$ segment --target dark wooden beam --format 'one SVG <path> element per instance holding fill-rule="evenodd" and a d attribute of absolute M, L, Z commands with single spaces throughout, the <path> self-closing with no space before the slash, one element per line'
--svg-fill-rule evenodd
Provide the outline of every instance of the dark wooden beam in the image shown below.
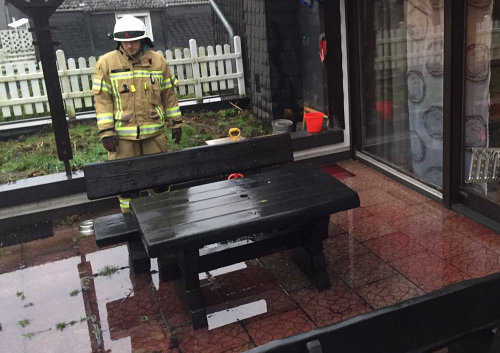
<path fill-rule="evenodd" d="M 64 0 L 32 0 L 28 2 L 20 0 L 6 0 L 10 3 L 26 14 L 32 19 L 34 26 L 31 30 L 35 33 L 44 75 L 44 79 L 51 113 L 52 124 L 54 132 L 59 160 L 64 162 L 67 176 L 71 175 L 69 160 L 73 158 L 68 126 L 61 90 L 56 62 L 56 58 L 50 29 L 49 18 Z"/>

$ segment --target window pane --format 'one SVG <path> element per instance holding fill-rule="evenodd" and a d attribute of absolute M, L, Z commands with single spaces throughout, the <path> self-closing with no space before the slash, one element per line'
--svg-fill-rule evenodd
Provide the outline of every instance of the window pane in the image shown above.
<path fill-rule="evenodd" d="M 373 32 L 373 86 L 370 92 L 366 92 L 365 107 L 365 117 L 363 129 L 363 150 L 377 158 L 412 176 L 438 188 L 442 187 L 443 115 L 443 9 L 443 1 L 421 0 L 378 0 L 373 3 L 373 29 L 367 29 L 367 33 Z"/>
<path fill-rule="evenodd" d="M 495 157 L 493 153 L 478 164 L 478 168 L 471 170 L 471 164 L 473 148 L 480 152 L 487 148 L 497 151 L 497 168 L 500 168 L 500 0 L 469 0 L 467 11 L 465 103 L 464 142 L 465 149 L 464 158 L 464 166 L 465 186 L 469 191 L 487 198 L 500 204 L 500 188 L 498 180 L 494 181 L 494 174 L 492 173 L 493 178 L 484 178 L 480 183 L 476 177 L 481 173 L 487 173 L 487 168 L 494 168 Z M 490 160 L 491 164 L 487 165 L 486 160 Z"/>

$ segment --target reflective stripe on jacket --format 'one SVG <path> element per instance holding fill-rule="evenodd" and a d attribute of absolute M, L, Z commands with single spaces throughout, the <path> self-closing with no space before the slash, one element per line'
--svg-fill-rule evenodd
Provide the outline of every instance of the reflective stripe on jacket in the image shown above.
<path fill-rule="evenodd" d="M 94 96 L 98 130 L 101 138 L 108 136 L 117 136 L 124 139 L 144 139 L 149 138 L 163 131 L 164 123 L 169 123 L 173 128 L 181 126 L 182 121 L 174 84 L 175 79 L 172 75 L 167 62 L 163 56 L 147 48 L 139 60 L 135 61 L 121 48 L 101 56 L 96 64 L 92 88 Z"/>

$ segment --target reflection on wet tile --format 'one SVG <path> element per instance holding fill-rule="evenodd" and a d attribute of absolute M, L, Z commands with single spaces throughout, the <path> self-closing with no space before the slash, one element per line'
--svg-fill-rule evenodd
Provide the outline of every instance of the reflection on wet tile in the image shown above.
<path fill-rule="evenodd" d="M 383 203 L 394 202 L 397 200 L 385 191 L 377 189 L 371 189 L 369 190 L 364 190 L 357 192 L 360 199 L 360 203 L 361 207 L 367 208 L 367 207 Z"/>
<path fill-rule="evenodd" d="M 429 198 L 422 195 L 417 192 L 403 186 L 399 184 L 395 184 L 386 190 L 388 193 L 397 199 L 402 201 L 410 205 L 414 205 L 422 203 L 429 201 Z"/>
<path fill-rule="evenodd" d="M 284 289 L 290 292 L 310 285 L 310 281 L 308 279 L 292 260 L 289 251 L 285 251 L 275 254 L 266 256 L 259 259 L 262 263 L 264 268 L 282 285 Z"/>
<path fill-rule="evenodd" d="M 414 283 L 427 293 L 450 284 L 471 278 L 470 277 L 458 269 L 437 256 L 427 251 L 392 261 L 393 266 Z"/>
<path fill-rule="evenodd" d="M 397 275 L 357 288 L 357 292 L 374 308 L 377 309 L 395 304 L 424 294 L 425 293 L 412 283 L 400 275 Z"/>
<path fill-rule="evenodd" d="M 316 327 L 306 316 L 303 311 L 297 309 L 287 312 L 262 320 L 253 322 L 246 324 L 246 329 L 249 335 L 255 343 L 257 345 L 261 345 L 274 340 L 303 332 L 306 332 Z"/>
<path fill-rule="evenodd" d="M 456 215 L 448 218 L 443 221 L 449 228 L 462 234 L 469 237 L 477 236 L 481 236 L 482 234 L 495 233 L 490 230 L 480 225 L 465 217 L 460 215 Z"/>
<path fill-rule="evenodd" d="M 450 263 L 463 271 L 472 277 L 476 278 L 500 271 L 500 255 L 486 248 L 479 248 L 449 259 Z"/>
<path fill-rule="evenodd" d="M 86 318 L 87 314 L 80 289 L 80 279 L 77 266 L 80 262 L 79 256 L 69 259 L 53 262 L 0 275 L 0 307 L 2 331 L 0 335 L 0 347 L 9 347 L 8 351 L 13 353 L 26 351 L 25 346 L 36 347 L 43 343 L 53 348 L 55 352 L 62 352 L 74 343 L 90 351 L 90 339 L 86 330 L 86 322 L 80 322 L 80 318 Z M 65 330 L 56 330 L 63 325 Z M 75 322 L 71 326 L 69 322 Z"/>
<path fill-rule="evenodd" d="M 409 237 L 399 232 L 397 232 L 374 239 L 369 240 L 363 243 L 365 246 L 373 251 L 385 261 L 392 261 L 399 258 L 415 254 L 419 252 L 425 251 L 425 248 Z"/>
<path fill-rule="evenodd" d="M 295 299 L 317 326 L 324 326 L 344 319 L 346 315 L 356 310 L 358 313 L 372 310 L 367 306 L 365 301 L 361 298 L 350 288 L 338 280 L 333 282 L 331 288 L 321 292 L 312 286 L 298 290 L 292 294 Z M 358 308 L 363 308 L 364 310 L 357 311 Z"/>
<path fill-rule="evenodd" d="M 220 308 L 222 309 L 214 312 L 208 313 L 207 312 L 208 330 L 212 330 L 219 327 L 234 323 L 256 316 L 267 313 L 268 312 L 266 300 L 261 299 L 259 300 L 235 306 L 232 306 L 228 308 Z"/>
<path fill-rule="evenodd" d="M 228 325 L 212 330 L 205 329 L 195 330 L 189 326 L 185 326 L 179 329 L 174 335 L 177 339 L 179 343 L 179 347 L 182 353 L 222 353 L 229 352 L 237 348 L 250 344 L 250 340 L 248 336 L 241 326 L 242 325 L 236 323 Z"/>
<path fill-rule="evenodd" d="M 418 205 L 429 214 L 434 217 L 444 219 L 449 217 L 453 217 L 457 214 L 453 211 L 444 207 L 436 202 L 432 201 L 428 201 L 420 204 Z"/>
<path fill-rule="evenodd" d="M 377 217 L 387 222 L 393 221 L 399 219 L 403 219 L 419 213 L 421 213 L 425 210 L 419 205 L 410 205 L 400 200 L 393 200 L 392 202 L 380 203 L 366 208 L 367 212 L 368 211 Z"/>
<path fill-rule="evenodd" d="M 354 288 L 385 278 L 395 275 L 395 270 L 389 265 L 385 263 L 372 253 L 367 253 L 353 258 L 349 258 L 342 261 L 327 265 L 352 288 Z"/>
<path fill-rule="evenodd" d="M 413 238 L 417 238 L 417 237 L 427 233 L 435 232 L 440 231 L 444 231 L 449 229 L 449 227 L 443 223 L 443 221 L 437 219 L 431 216 L 426 213 L 422 213 L 407 218 L 393 221 L 388 223 L 403 233 Z"/>
<path fill-rule="evenodd" d="M 367 216 L 346 221 L 344 220 L 339 220 L 339 224 L 343 230 L 357 239 L 357 240 L 362 241 L 379 237 L 388 234 L 392 233 L 396 231 L 396 229 L 386 222 L 375 216 L 371 215 L 372 216 Z"/>
<path fill-rule="evenodd" d="M 361 255 L 370 251 L 351 236 L 346 234 L 343 234 L 336 237 L 327 239 L 323 242 L 324 246 L 324 252 L 327 262 L 330 263 L 339 262 L 349 258 Z"/>
<path fill-rule="evenodd" d="M 435 254 L 444 259 L 451 257 L 482 247 L 482 245 L 466 237 L 461 234 L 451 230 L 441 232 L 431 233 L 418 238 L 418 242 Z"/>

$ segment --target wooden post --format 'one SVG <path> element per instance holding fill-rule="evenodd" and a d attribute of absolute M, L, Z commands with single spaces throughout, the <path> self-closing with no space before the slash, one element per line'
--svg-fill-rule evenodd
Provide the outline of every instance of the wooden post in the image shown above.
<path fill-rule="evenodd" d="M 51 114 L 52 122 L 57 148 L 59 160 L 64 162 L 66 173 L 69 177 L 71 174 L 71 169 L 68 161 L 73 158 L 68 126 L 66 119 L 59 80 L 53 44 L 50 29 L 49 18 L 64 0 L 32 0 L 28 2 L 24 0 L 6 0 L 14 6 L 32 18 L 34 25 L 33 31 L 36 32 L 36 38 L 42 63 L 42 65 Z"/>
<path fill-rule="evenodd" d="M 200 69 L 198 59 L 198 54 L 196 40 L 191 38 L 189 42 L 191 57 L 193 60 L 192 66 L 193 72 L 193 77 L 196 81 L 195 86 L 195 96 L 197 101 L 201 102 L 203 98 L 202 88 L 200 78 Z"/>
<path fill-rule="evenodd" d="M 239 55 L 236 59 L 236 71 L 239 76 L 238 77 L 238 92 L 240 96 L 244 96 L 246 95 L 246 91 L 244 79 L 244 74 L 243 65 L 242 54 L 241 39 L 239 36 L 235 36 L 234 39 L 234 43 L 235 53 Z"/>

